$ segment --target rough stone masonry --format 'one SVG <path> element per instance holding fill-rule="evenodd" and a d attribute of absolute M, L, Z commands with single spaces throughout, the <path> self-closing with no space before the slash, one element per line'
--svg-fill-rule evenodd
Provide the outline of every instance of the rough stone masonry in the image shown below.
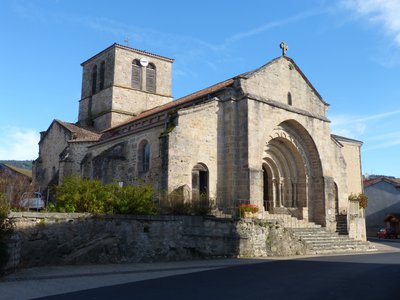
<path fill-rule="evenodd" d="M 115 215 L 111 216 L 96 216 L 85 214 L 15 212 L 10 214 L 10 219 L 15 223 L 15 231 L 8 241 L 11 260 L 7 268 L 27 267 L 48 265 L 91 264 L 167 261 L 229 257 L 289 256 L 306 253 L 305 245 L 297 239 L 278 222 L 258 220 L 245 220 L 220 219 L 209 217 L 185 216 L 148 216 L 144 217 Z"/>

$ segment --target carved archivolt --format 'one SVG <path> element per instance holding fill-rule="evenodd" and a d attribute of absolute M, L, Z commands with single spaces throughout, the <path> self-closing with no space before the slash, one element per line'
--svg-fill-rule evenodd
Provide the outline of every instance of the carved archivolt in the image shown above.
<path fill-rule="evenodd" d="M 305 170 L 306 175 L 310 176 L 312 172 L 310 163 L 305 146 L 297 133 L 293 131 L 290 131 L 285 128 L 278 126 L 274 130 L 266 142 L 265 147 L 264 153 L 266 157 L 269 157 L 271 153 L 275 151 L 271 148 L 275 148 L 278 144 L 279 146 L 279 141 L 284 144 L 287 146 L 276 147 L 281 148 L 281 151 L 290 152 L 297 151 L 300 156 L 302 160 L 301 164 L 302 164 Z M 291 157 L 297 161 L 295 153 L 292 153 Z M 301 162 L 295 161 L 299 164 Z"/>

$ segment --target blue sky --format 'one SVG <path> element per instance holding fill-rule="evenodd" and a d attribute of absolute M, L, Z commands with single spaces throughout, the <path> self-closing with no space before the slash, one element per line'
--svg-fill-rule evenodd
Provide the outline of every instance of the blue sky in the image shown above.
<path fill-rule="evenodd" d="M 400 0 L 350 0 L 326 1 L 322 0 L 238 1 L 146 1 L 18 0 L 2 0 L 0 4 L 0 30 L 2 41 L 0 60 L 1 104 L 0 133 L 0 159 L 36 159 L 38 151 L 39 132 L 47 129 L 53 119 L 76 122 L 81 88 L 81 62 L 114 43 L 125 44 L 124 40 L 129 39 L 129 46 L 173 58 L 173 95 L 175 99 L 236 75 L 256 68 L 280 55 L 279 43 L 284 40 L 289 46 L 288 56 L 294 59 L 325 100 L 331 105 L 328 112 L 332 133 L 364 141 L 362 152 L 363 173 L 388 175 L 400 177 L 399 159 L 400 141 Z"/>

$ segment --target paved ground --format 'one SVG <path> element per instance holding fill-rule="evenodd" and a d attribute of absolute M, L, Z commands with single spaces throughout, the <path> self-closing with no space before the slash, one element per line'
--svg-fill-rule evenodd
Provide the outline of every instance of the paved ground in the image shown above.
<path fill-rule="evenodd" d="M 0 299 L 4 300 L 13 299 L 21 300 L 63 294 L 71 292 L 92 289 L 103 295 L 107 295 L 106 290 L 111 293 L 113 287 L 125 284 L 160 278 L 169 278 L 170 276 L 223 269 L 250 265 L 259 268 L 267 263 L 281 261 L 283 266 L 283 262 L 293 261 L 302 262 L 308 264 L 312 261 L 324 262 L 324 257 L 296 257 L 287 258 L 257 259 L 232 259 L 197 261 L 158 263 L 148 263 L 109 265 L 71 266 L 39 267 L 20 270 L 0 280 Z M 400 253 L 400 240 L 383 240 L 371 239 L 380 253 Z M 342 256 L 339 260 L 347 266 L 351 264 L 350 260 L 358 260 L 353 256 Z M 67 295 L 62 299 L 80 299 L 77 295 L 73 296 Z M 364 260 L 372 261 L 379 256 L 371 256 L 371 258 L 365 256 Z M 89 299 L 108 299 L 103 298 L 83 296 Z M 219 274 L 213 272 L 203 274 L 215 274 Z M 60 295 L 52 299 L 62 298 Z M 239 272 L 245 272 L 245 268 Z M 135 286 L 130 288 L 139 288 Z"/>

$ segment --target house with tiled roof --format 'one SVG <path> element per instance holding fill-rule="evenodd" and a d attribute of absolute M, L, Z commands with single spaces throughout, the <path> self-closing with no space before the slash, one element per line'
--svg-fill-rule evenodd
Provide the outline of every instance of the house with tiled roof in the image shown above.
<path fill-rule="evenodd" d="M 32 179 L 32 171 L 27 169 L 20 168 L 10 165 L 11 164 L 0 163 L 0 193 L 5 194 L 7 199 L 10 203 L 17 204 L 20 196 L 21 197 L 22 193 L 26 191 L 30 188 Z"/>
<path fill-rule="evenodd" d="M 285 53 L 254 70 L 222 81 L 176 100 L 171 95 L 172 59 L 122 45 L 114 44 L 82 63 L 83 70 L 81 99 L 79 103 L 78 123 L 74 124 L 55 120 L 43 134 L 39 143 L 39 156 L 34 165 L 34 179 L 44 188 L 53 183 L 60 183 L 67 173 L 76 173 L 86 178 L 98 179 L 106 183 L 117 182 L 123 185 L 135 185 L 143 182 L 151 184 L 159 194 L 182 193 L 185 202 L 197 201 L 201 195 L 215 199 L 218 211 L 234 213 L 240 202 L 255 204 L 263 214 L 289 214 L 305 221 L 317 223 L 335 232 L 337 216 L 342 215 L 346 221 L 349 206 L 348 194 L 362 192 L 360 149 L 362 142 L 330 134 L 330 120 L 325 116 L 329 106 L 294 61 Z M 365 239 L 365 231 L 361 229 L 351 231 L 358 238 Z"/>
<path fill-rule="evenodd" d="M 9 164 L 1 163 L 0 164 L 0 172 L 1 174 L 5 174 L 8 176 L 22 176 L 26 178 L 27 180 L 31 181 L 32 179 L 32 170 L 18 167 Z"/>
<path fill-rule="evenodd" d="M 368 178 L 364 180 L 364 189 L 365 193 L 368 197 L 368 205 L 365 211 L 366 219 L 367 233 L 374 237 L 379 229 L 387 226 L 388 216 L 395 216 L 400 215 L 400 179 L 386 176 L 376 176 L 378 177 Z"/>

